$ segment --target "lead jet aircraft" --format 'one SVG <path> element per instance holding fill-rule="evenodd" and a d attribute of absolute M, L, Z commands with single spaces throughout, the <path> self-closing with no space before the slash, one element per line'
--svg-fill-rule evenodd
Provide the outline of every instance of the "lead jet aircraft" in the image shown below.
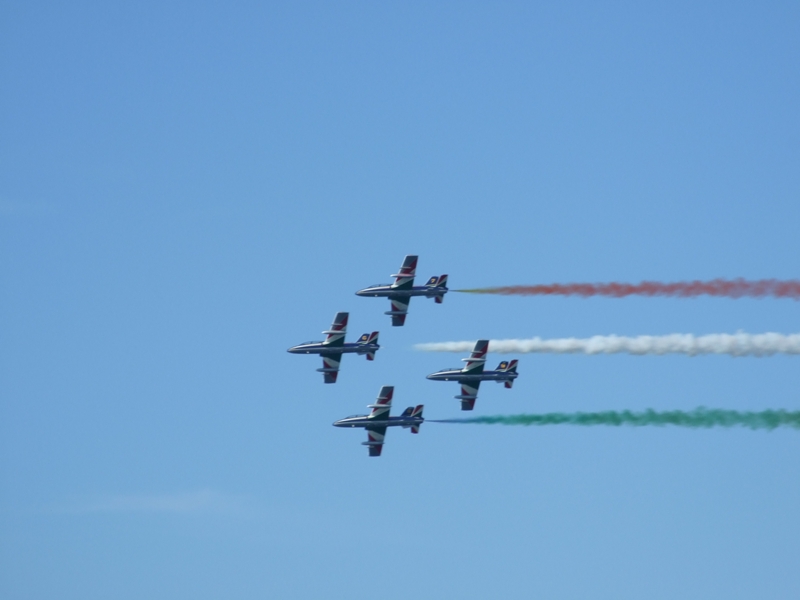
<path fill-rule="evenodd" d="M 378 343 L 379 332 L 365 333 L 354 343 L 344 343 L 349 312 L 338 312 L 330 329 L 321 333 L 328 335 L 324 341 L 307 342 L 290 348 L 286 351 L 296 354 L 320 354 L 323 361 L 323 368 L 316 370 L 323 373 L 325 383 L 336 383 L 342 354 L 347 353 L 365 354 L 368 361 L 374 360 L 375 354 L 380 347 Z"/>
<path fill-rule="evenodd" d="M 463 411 L 473 410 L 481 381 L 491 381 L 504 382 L 506 388 L 511 388 L 514 380 L 518 377 L 517 368 L 518 360 L 502 361 L 495 371 L 485 371 L 484 366 L 488 349 L 489 340 L 478 340 L 469 358 L 461 359 L 467 363 L 462 369 L 455 368 L 441 370 L 427 376 L 428 379 L 439 381 L 458 381 L 461 385 L 461 394 L 454 397 L 461 401 Z"/>
<path fill-rule="evenodd" d="M 434 298 L 437 304 L 442 304 L 444 296 L 448 291 L 447 284 L 448 275 L 432 276 L 424 286 L 413 286 L 418 256 L 414 255 L 406 255 L 398 274 L 391 275 L 396 278 L 394 284 L 379 284 L 357 291 L 355 295 L 371 297 L 386 297 L 390 299 L 391 310 L 384 314 L 392 316 L 392 326 L 403 326 L 405 321 L 411 297 L 416 296 L 423 296 L 429 298 Z"/>
<path fill-rule="evenodd" d="M 410 428 L 412 434 L 417 434 L 424 420 L 422 415 L 424 406 L 409 407 L 399 416 L 391 417 L 390 412 L 394 386 L 383 386 L 374 404 L 368 405 L 372 410 L 369 415 L 354 415 L 334 422 L 332 426 L 341 427 L 361 427 L 367 430 L 368 441 L 361 443 L 369 447 L 369 457 L 380 457 L 387 427 L 399 426 L 405 428 Z"/>

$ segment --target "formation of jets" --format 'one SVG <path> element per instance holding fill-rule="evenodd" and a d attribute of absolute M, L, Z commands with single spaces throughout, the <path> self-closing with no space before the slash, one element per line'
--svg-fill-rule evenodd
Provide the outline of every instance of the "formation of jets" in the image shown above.
<path fill-rule="evenodd" d="M 343 354 L 351 353 L 366 356 L 368 361 L 373 361 L 380 347 L 378 343 L 379 332 L 365 333 L 355 342 L 345 342 L 349 312 L 338 312 L 335 317 L 330 329 L 322 332 L 327 338 L 323 341 L 306 342 L 289 348 L 288 352 L 295 354 L 319 354 L 324 365 L 316 371 L 322 372 L 325 384 L 336 383 Z M 392 326 L 404 326 L 411 298 L 415 296 L 432 298 L 440 305 L 448 291 L 447 284 L 448 275 L 432 276 L 424 286 L 414 286 L 418 256 L 409 254 L 404 260 L 392 284 L 373 285 L 356 292 L 358 296 L 389 298 L 391 310 L 384 313 L 392 317 Z M 436 381 L 457 381 L 461 386 L 461 394 L 454 397 L 461 401 L 461 409 L 468 412 L 474 409 L 479 387 L 482 381 L 504 382 L 506 388 L 511 388 L 517 376 L 517 360 L 502 361 L 494 371 L 484 369 L 489 340 L 478 340 L 469 358 L 461 359 L 467 364 L 462 368 L 446 369 L 427 375 L 428 379 Z M 409 407 L 399 416 L 390 416 L 394 386 L 383 386 L 374 404 L 367 405 L 371 410 L 370 414 L 346 417 L 333 423 L 336 427 L 364 428 L 367 433 L 367 441 L 362 443 L 369 448 L 369 456 L 380 456 L 387 428 L 397 426 L 410 429 L 412 433 L 417 434 L 423 421 L 423 405 Z"/>

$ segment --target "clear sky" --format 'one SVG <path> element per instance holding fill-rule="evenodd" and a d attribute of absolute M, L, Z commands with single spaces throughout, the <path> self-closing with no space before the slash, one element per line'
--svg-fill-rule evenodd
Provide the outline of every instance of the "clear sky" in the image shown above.
<path fill-rule="evenodd" d="M 0 9 L 0 593 L 14 599 L 418 598 L 687 599 L 797 598 L 800 593 L 800 432 L 773 431 L 423 425 L 420 436 L 390 429 L 381 459 L 368 459 L 362 432 L 332 428 L 333 420 L 364 411 L 382 385 L 395 385 L 395 411 L 424 402 L 426 418 L 460 417 L 456 385 L 427 381 L 424 375 L 459 362 L 460 356 L 415 352 L 414 343 L 478 338 L 800 331 L 800 303 L 791 300 L 510 298 L 449 294 L 442 306 L 416 298 L 404 328 L 389 327 L 388 301 L 355 297 L 358 288 L 390 279 L 405 254 L 419 254 L 419 278 L 449 272 L 451 287 L 567 282 L 800 277 L 800 6 L 795 2 L 620 2 L 60 3 L 8 1 Z M 800 408 L 800 357 L 522 356 L 514 390 L 484 384 L 474 415 L 613 409 Z M 350 311 L 350 337 L 379 329 L 382 347 L 374 363 L 346 355 L 337 384 L 323 385 L 317 358 L 289 355 L 287 347 L 319 336 L 339 310 Z"/>

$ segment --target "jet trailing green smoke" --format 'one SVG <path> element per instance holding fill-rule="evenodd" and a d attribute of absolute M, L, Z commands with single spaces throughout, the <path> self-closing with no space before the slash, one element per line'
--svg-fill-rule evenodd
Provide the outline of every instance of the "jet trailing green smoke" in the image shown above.
<path fill-rule="evenodd" d="M 735 427 L 743 427 L 755 430 L 771 430 L 781 427 L 791 427 L 800 430 L 800 411 L 788 411 L 783 409 L 748 412 L 700 407 L 691 411 L 656 411 L 649 409 L 643 412 L 619 411 L 528 414 L 489 416 L 433 421 L 443 423 L 520 425 L 531 426 L 566 425 L 589 426 L 632 426 L 636 427 L 655 426 L 673 426 L 690 428 Z"/>

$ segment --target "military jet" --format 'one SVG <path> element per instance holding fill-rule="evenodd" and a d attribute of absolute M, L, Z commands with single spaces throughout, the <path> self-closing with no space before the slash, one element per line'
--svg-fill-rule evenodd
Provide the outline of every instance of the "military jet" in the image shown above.
<path fill-rule="evenodd" d="M 481 381 L 491 381 L 504 382 L 506 388 L 511 388 L 514 380 L 518 377 L 517 368 L 518 360 L 502 361 L 495 371 L 485 371 L 484 366 L 488 349 L 489 340 L 478 340 L 469 358 L 461 359 L 467 363 L 462 369 L 455 368 L 441 370 L 427 376 L 428 379 L 439 381 L 458 381 L 461 385 L 461 394 L 454 397 L 461 401 L 463 411 L 473 410 L 478 391 Z"/>
<path fill-rule="evenodd" d="M 398 274 L 391 275 L 396 278 L 394 284 L 379 284 L 357 291 L 355 295 L 370 297 L 386 297 L 390 299 L 391 310 L 384 314 L 392 316 L 392 326 L 403 326 L 405 321 L 411 297 L 416 296 L 423 296 L 429 298 L 434 298 L 437 304 L 443 303 L 444 295 L 448 292 L 447 283 L 448 275 L 432 276 L 424 286 L 413 286 L 418 256 L 414 255 L 406 255 Z"/>
<path fill-rule="evenodd" d="M 368 441 L 361 443 L 369 447 L 369 457 L 380 457 L 387 427 L 399 426 L 405 428 L 410 428 L 412 434 L 417 434 L 424 420 L 422 415 L 424 406 L 409 407 L 399 416 L 391 417 L 390 412 L 394 386 L 383 386 L 374 404 L 368 405 L 372 410 L 369 415 L 354 415 L 334 422 L 332 426 L 341 427 L 361 427 L 367 430 Z"/>
<path fill-rule="evenodd" d="M 375 354 L 380 347 L 378 343 L 379 332 L 365 333 L 354 343 L 344 343 L 349 312 L 338 312 L 330 329 L 321 333 L 328 335 L 324 341 L 307 342 L 290 348 L 286 351 L 296 354 L 320 354 L 323 361 L 323 368 L 316 370 L 323 373 L 325 383 L 336 383 L 342 354 L 347 353 L 365 354 L 368 361 L 374 360 Z"/>

